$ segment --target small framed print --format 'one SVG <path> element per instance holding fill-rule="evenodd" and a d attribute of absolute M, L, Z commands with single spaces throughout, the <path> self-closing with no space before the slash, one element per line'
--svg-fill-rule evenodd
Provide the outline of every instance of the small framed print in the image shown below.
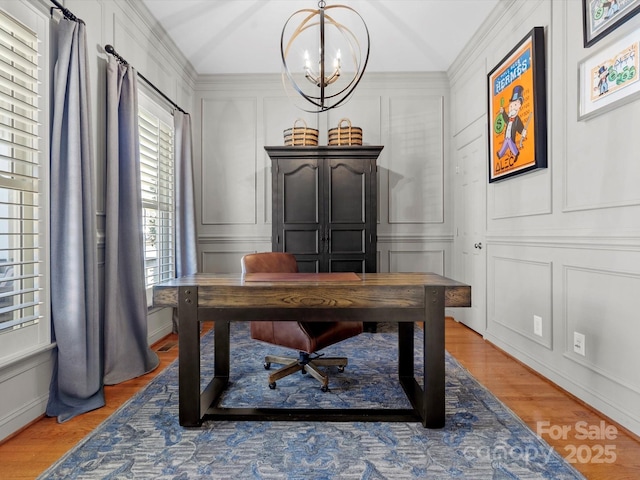
<path fill-rule="evenodd" d="M 546 81 L 544 27 L 534 27 L 488 75 L 489 149 L 489 182 L 497 181 L 547 166 Z"/>
<path fill-rule="evenodd" d="M 609 111 L 638 97 L 640 90 L 640 64 L 640 28 L 605 48 L 600 50 L 579 63 L 579 109 L 578 116 L 579 120 L 585 120 L 593 116 Z"/>
<path fill-rule="evenodd" d="M 582 0 L 583 20 L 584 46 L 588 47 L 600 40 L 635 15 L 640 12 L 640 0 Z"/>

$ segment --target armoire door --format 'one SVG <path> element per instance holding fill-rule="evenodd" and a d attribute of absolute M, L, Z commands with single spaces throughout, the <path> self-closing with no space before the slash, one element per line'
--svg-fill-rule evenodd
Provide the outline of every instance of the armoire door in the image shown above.
<path fill-rule="evenodd" d="M 375 271 L 367 268 L 373 259 L 369 258 L 375 234 L 375 203 L 371 203 L 372 193 L 371 177 L 373 167 L 370 159 L 352 159 L 330 158 L 326 163 L 324 183 L 327 187 L 326 200 L 328 204 L 326 210 L 327 216 L 326 220 L 327 232 L 325 252 L 328 256 L 328 271 L 337 272 L 352 272 L 363 273 L 367 271 Z"/>
<path fill-rule="evenodd" d="M 323 246 L 324 231 L 321 220 L 324 215 L 323 208 L 321 204 L 322 173 L 317 159 L 278 159 L 273 166 L 276 170 L 274 178 L 274 216 L 273 220 L 274 232 L 274 251 L 282 251 L 295 254 L 298 261 L 298 269 L 303 272 L 322 272 L 321 257 Z"/>

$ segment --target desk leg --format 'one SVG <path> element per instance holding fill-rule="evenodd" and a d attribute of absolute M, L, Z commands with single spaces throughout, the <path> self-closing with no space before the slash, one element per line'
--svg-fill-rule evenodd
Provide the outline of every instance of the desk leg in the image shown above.
<path fill-rule="evenodd" d="M 412 380 L 414 379 L 414 322 L 398 322 L 398 351 L 399 373 L 399 378 L 403 379 Z"/>
<path fill-rule="evenodd" d="M 200 418 L 205 416 L 210 407 L 216 407 L 224 391 L 227 387 L 229 382 L 230 360 L 230 322 L 222 320 L 215 320 L 214 329 L 214 377 L 206 386 L 200 397 Z"/>
<path fill-rule="evenodd" d="M 215 377 L 224 381 L 225 385 L 228 381 L 230 369 L 230 322 L 216 320 L 214 327 L 214 373 Z"/>
<path fill-rule="evenodd" d="M 444 315 L 445 311 L 444 286 L 425 287 L 425 315 L 423 356 L 424 354 L 424 411 L 422 412 L 423 426 L 430 428 L 442 428 L 445 424 L 445 353 Z"/>
<path fill-rule="evenodd" d="M 180 287 L 178 293 L 179 360 L 179 422 L 181 426 L 200 426 L 200 339 L 199 324 L 197 312 L 197 300 L 198 296 L 197 287 Z"/>

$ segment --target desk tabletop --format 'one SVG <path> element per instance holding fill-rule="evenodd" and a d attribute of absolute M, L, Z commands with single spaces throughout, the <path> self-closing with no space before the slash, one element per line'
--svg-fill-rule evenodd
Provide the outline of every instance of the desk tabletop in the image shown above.
<path fill-rule="evenodd" d="M 405 306 L 419 307 L 424 305 L 424 288 L 433 286 L 445 288 L 445 307 L 471 307 L 471 286 L 434 273 L 371 273 L 357 274 L 360 280 L 346 279 L 337 274 L 335 281 L 325 275 L 321 279 L 300 273 L 295 279 L 289 274 L 284 278 L 271 281 L 248 281 L 243 274 L 218 274 L 200 273 L 169 280 L 153 287 L 153 304 L 158 307 L 176 307 L 178 303 L 178 291 L 180 287 L 198 287 L 198 306 L 230 308 L 235 306 L 258 308 L 272 306 L 298 308 L 302 303 L 306 308 L 313 305 L 343 308 L 368 306 L 375 303 L 391 302 Z"/>

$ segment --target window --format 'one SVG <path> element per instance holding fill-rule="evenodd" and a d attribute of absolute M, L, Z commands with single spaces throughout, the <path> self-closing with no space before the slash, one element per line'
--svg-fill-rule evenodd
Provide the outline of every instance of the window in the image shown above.
<path fill-rule="evenodd" d="M 0 353 L 0 363 L 41 345 L 50 343 L 48 322 L 41 321 L 47 314 L 47 293 L 46 230 L 48 189 L 46 184 L 48 148 L 43 145 L 42 130 L 46 129 L 44 114 L 38 103 L 42 84 L 38 77 L 42 72 L 40 64 L 38 34 L 0 9 Z"/>
<path fill-rule="evenodd" d="M 145 278 L 148 295 L 150 298 L 151 287 L 156 284 L 175 277 L 174 242 L 174 130 L 172 116 L 156 104 L 148 97 L 140 94 L 139 109 L 140 155 L 141 185 L 143 209 L 143 220 L 145 267 Z"/>

